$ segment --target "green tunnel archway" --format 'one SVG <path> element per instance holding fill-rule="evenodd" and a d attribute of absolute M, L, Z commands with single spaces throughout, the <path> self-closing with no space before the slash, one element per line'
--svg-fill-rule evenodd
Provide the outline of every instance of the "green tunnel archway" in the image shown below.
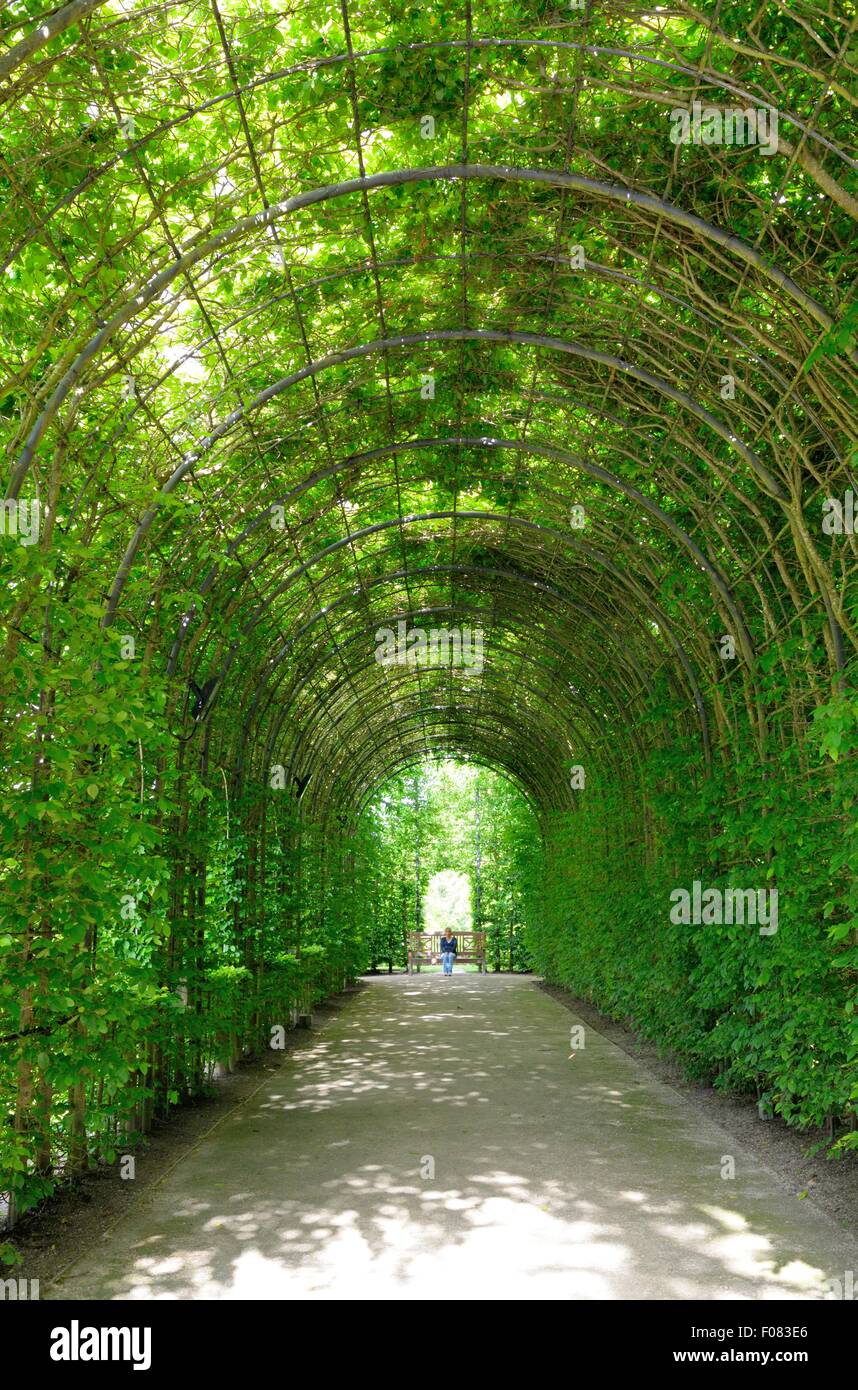
<path fill-rule="evenodd" d="M 58 1141 L 72 1167 L 102 1142 L 91 1091 L 106 1076 L 144 1121 L 151 1094 L 191 1088 L 219 1026 L 190 1025 L 188 1048 L 147 1033 L 146 1012 L 183 989 L 198 1017 L 230 1009 L 249 1039 L 265 1027 L 259 989 L 276 964 L 291 990 L 334 987 L 361 963 L 350 932 L 362 810 L 386 777 L 442 752 L 509 775 L 538 814 L 546 869 L 532 908 L 539 967 L 634 1015 L 708 1075 L 748 1041 L 736 1019 L 750 998 L 770 1000 L 772 1035 L 794 1014 L 803 1030 L 782 1065 L 761 1031 L 758 1061 L 734 1072 L 800 1123 L 854 1115 L 854 987 L 856 548 L 851 528 L 831 529 L 830 498 L 848 510 L 855 445 L 855 35 L 848 15 L 735 5 L 713 17 L 686 3 L 647 15 L 634 6 L 465 5 L 460 12 L 305 3 L 284 14 L 239 0 L 144 6 L 78 0 L 48 15 L 23 5 L 0 28 L 3 218 L 0 418 L 8 460 L 4 516 L 4 901 L 11 963 L 1 1081 L 33 1193 Z M 694 876 L 780 886 L 783 922 L 773 967 L 740 935 L 682 945 L 668 970 L 666 892 Z M 483 633 L 480 669 L 380 664 L 375 633 L 399 624 Z M 767 143 L 672 142 L 673 112 L 765 112 Z M 126 1010 L 103 1032 L 97 1002 L 117 990 Z M 61 1141 L 51 1137 L 50 1106 L 71 1091 Z M 576 928 L 570 901 L 586 908 L 594 938 Z M 96 1070 L 78 1075 L 95 1036 L 102 1050 Z M 709 989 L 723 948 L 729 982 Z M 570 784 L 570 764 L 586 768 L 587 792 Z M 627 933 L 638 943 L 621 970 Z"/>

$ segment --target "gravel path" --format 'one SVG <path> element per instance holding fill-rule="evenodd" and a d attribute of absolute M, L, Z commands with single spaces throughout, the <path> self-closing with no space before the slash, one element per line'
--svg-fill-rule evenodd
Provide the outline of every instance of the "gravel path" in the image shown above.
<path fill-rule="evenodd" d="M 447 980 L 438 975 L 379 977 L 328 1020 L 311 1045 L 296 1053 L 164 1176 L 93 1250 L 81 1257 L 43 1297 L 79 1299 L 530 1298 L 722 1299 L 815 1298 L 829 1295 L 828 1280 L 858 1269 L 857 1244 L 821 1212 L 795 1199 L 751 1153 L 631 1057 L 524 977 L 460 973 Z M 581 1026 L 584 1047 L 572 1047 L 569 1029 Z"/>

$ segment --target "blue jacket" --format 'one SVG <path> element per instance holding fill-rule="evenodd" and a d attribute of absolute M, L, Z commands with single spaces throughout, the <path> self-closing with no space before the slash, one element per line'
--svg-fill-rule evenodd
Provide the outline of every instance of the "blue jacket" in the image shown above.
<path fill-rule="evenodd" d="M 457 952 L 457 940 L 454 934 L 449 940 L 443 934 L 441 938 L 440 949 L 442 954 L 445 953 L 451 952 L 455 955 Z"/>

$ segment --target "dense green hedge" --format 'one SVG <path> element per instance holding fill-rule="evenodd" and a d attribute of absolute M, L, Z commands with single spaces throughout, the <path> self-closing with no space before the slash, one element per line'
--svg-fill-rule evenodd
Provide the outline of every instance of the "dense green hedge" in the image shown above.
<path fill-rule="evenodd" d="M 205 1090 L 219 1065 L 228 1067 L 271 1046 L 271 1028 L 291 1026 L 296 1014 L 347 983 L 367 963 L 354 905 L 362 883 L 353 863 L 354 845 L 343 834 L 331 845 L 317 827 L 303 821 L 291 792 L 267 793 L 257 779 L 238 796 L 217 768 L 208 774 L 165 755 L 171 741 L 163 727 L 165 688 L 138 665 L 116 659 L 114 637 L 79 638 L 91 615 L 68 603 L 61 618 L 68 641 L 64 671 L 51 690 L 52 740 L 39 742 L 45 718 L 39 694 L 44 668 L 23 652 L 6 677 L 18 683 L 22 710 L 7 726 L 7 757 L 0 788 L 0 947 L 4 960 L 0 998 L 0 1193 L 20 1216 L 62 1181 L 116 1157 L 176 1104 Z"/>
<path fill-rule="evenodd" d="M 688 751 L 677 745 L 652 763 L 647 774 L 653 785 L 670 785 L 660 796 L 658 853 L 647 856 L 633 837 L 624 842 L 615 829 L 628 823 L 627 792 L 608 780 L 582 794 L 578 811 L 553 817 L 547 832 L 540 890 L 530 935 L 535 964 L 549 980 L 561 984 L 677 1055 L 693 1075 L 757 1095 L 764 1109 L 797 1126 L 818 1126 L 831 1117 L 848 1128 L 839 1146 L 858 1145 L 853 1129 L 858 1097 L 858 944 L 856 898 L 858 789 L 854 757 L 858 742 L 858 699 L 843 697 L 818 710 L 805 750 L 789 749 L 779 760 L 777 777 L 748 758 L 694 787 L 687 777 Z M 671 891 L 690 887 L 695 879 L 712 888 L 778 887 L 778 930 L 769 936 L 744 923 L 675 924 L 671 919 Z"/>

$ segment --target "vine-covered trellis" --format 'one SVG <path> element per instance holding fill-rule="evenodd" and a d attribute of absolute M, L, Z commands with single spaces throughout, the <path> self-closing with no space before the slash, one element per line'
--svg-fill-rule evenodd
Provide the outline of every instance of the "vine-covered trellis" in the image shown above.
<path fill-rule="evenodd" d="M 75 0 L 52 11 L 18 0 L 0 14 L 1 422 L 8 461 L 0 556 L 3 571 L 0 1161 L 19 1210 L 150 1124 L 152 1116 L 267 1039 L 270 1028 L 366 965 L 361 905 L 378 865 L 361 812 L 382 780 L 441 749 L 511 776 L 540 817 L 543 863 L 528 885 L 530 945 L 538 967 L 650 1031 L 703 1073 L 758 1092 L 763 1103 L 798 1125 L 855 1123 L 857 587 L 854 523 L 856 163 L 854 141 L 858 44 L 853 7 L 834 1 L 641 8 L 625 0 L 438 5 L 258 0 Z M 689 880 L 777 886 L 782 907 L 776 936 L 669 922 L 669 891 Z M 399 627 L 481 632 L 480 663 L 379 662 L 377 632 Z"/>

